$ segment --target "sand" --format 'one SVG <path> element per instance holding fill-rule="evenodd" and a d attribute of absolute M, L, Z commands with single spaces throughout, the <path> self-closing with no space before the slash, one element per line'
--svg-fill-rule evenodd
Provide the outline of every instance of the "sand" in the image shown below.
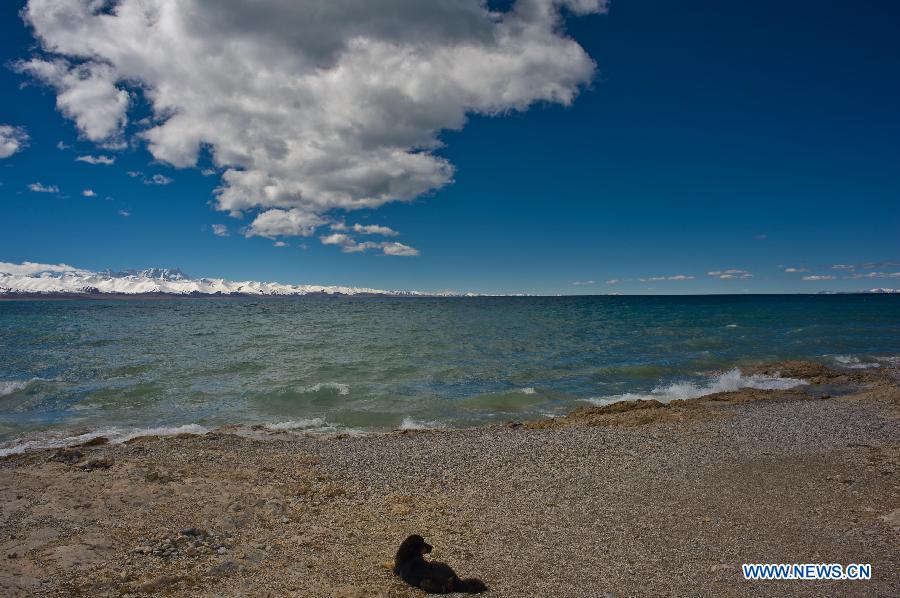
<path fill-rule="evenodd" d="M 322 438 L 227 428 L 202 436 L 146 437 L 119 444 L 33 452 L 0 459 L 0 595 L 345 596 L 422 596 L 393 576 L 388 567 L 399 542 L 409 533 L 421 533 L 435 548 L 434 557 L 452 565 L 461 576 L 483 578 L 493 596 L 564 596 L 897 595 L 900 590 L 900 395 L 897 369 L 831 371 L 813 363 L 791 362 L 758 369 L 813 380 L 818 386 L 776 391 L 744 390 L 658 406 L 647 403 L 578 409 L 565 418 L 472 429 L 394 433 L 355 437 Z M 739 566 L 744 562 L 872 563 L 872 581 L 744 581 Z"/>

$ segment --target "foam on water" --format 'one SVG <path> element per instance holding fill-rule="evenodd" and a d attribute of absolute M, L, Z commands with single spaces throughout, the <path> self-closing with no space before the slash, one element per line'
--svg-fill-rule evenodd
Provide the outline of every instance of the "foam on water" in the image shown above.
<path fill-rule="evenodd" d="M 23 390 L 33 383 L 43 380 L 44 379 L 35 377 L 28 380 L 10 380 L 0 381 L 0 397 L 9 395 L 19 391 Z"/>
<path fill-rule="evenodd" d="M 274 431 L 283 431 L 306 430 L 312 428 L 316 429 L 321 428 L 328 427 L 324 419 L 317 417 L 298 420 L 290 420 L 281 422 L 266 424 L 264 428 Z"/>
<path fill-rule="evenodd" d="M 325 389 L 331 389 L 336 391 L 340 395 L 348 395 L 350 391 L 350 386 L 344 383 L 328 382 L 321 383 L 317 383 L 305 389 L 305 392 L 315 393 Z"/>
<path fill-rule="evenodd" d="M 69 447 L 84 443 L 99 437 L 106 437 L 111 444 L 120 444 L 139 437 L 152 436 L 169 436 L 183 434 L 203 435 L 208 433 L 208 429 L 197 424 L 188 424 L 179 426 L 167 426 L 125 429 L 112 427 L 77 435 L 65 436 L 55 436 L 49 435 L 34 439 L 21 441 L 4 447 L 0 447 L 0 457 L 21 453 L 31 450 L 36 450 Z"/>
<path fill-rule="evenodd" d="M 850 369 L 867 369 L 880 367 L 880 364 L 875 362 L 864 362 L 857 357 L 846 355 L 833 355 L 830 357 L 842 367 Z"/>
<path fill-rule="evenodd" d="M 444 427 L 440 422 L 436 421 L 427 422 L 416 420 L 412 417 L 406 416 L 402 421 L 398 429 L 403 430 L 422 430 L 439 429 Z"/>
<path fill-rule="evenodd" d="M 696 398 L 714 393 L 735 391 L 744 388 L 750 388 L 772 390 L 784 390 L 807 384 L 806 380 L 761 375 L 757 374 L 746 376 L 738 369 L 734 368 L 711 378 L 704 385 L 689 381 L 677 382 L 663 386 L 659 385 L 648 394 L 632 393 L 585 399 L 586 401 L 602 406 L 621 401 L 632 400 L 656 400 L 665 403 L 675 400 L 684 400 Z"/>

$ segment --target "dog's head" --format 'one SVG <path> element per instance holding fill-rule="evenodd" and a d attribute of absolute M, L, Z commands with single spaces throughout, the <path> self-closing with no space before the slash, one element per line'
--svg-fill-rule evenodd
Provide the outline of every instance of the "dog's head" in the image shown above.
<path fill-rule="evenodd" d="M 398 553 L 409 554 L 419 554 L 423 555 L 432 552 L 433 547 L 425 541 L 423 537 L 417 534 L 415 534 L 407 537 L 400 546 Z"/>

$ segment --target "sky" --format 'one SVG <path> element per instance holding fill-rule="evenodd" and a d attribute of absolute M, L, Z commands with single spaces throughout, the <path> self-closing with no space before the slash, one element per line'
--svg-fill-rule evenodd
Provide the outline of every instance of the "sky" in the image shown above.
<path fill-rule="evenodd" d="M 311 2 L 182 0 L 31 0 L 0 2 L 0 262 L 64 263 L 89 270 L 176 267 L 192 276 L 405 289 L 539 294 L 812 292 L 900 287 L 900 6 L 892 1 L 809 1 L 525 0 L 484 4 L 475 0 L 404 0 Z"/>

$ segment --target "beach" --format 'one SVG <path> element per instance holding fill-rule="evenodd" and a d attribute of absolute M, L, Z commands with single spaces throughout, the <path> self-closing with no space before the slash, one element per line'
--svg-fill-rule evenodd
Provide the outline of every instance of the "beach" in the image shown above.
<path fill-rule="evenodd" d="M 135 438 L 127 442 L 25 452 L 0 460 L 0 538 L 3 560 L 0 593 L 9 595 L 336 596 L 418 596 L 389 571 L 395 549 L 407 534 L 420 533 L 435 547 L 432 557 L 450 564 L 463 577 L 481 577 L 493 596 L 768 595 L 893 595 L 900 586 L 900 386 L 896 367 L 833 370 L 809 361 L 759 365 L 758 372 L 805 379 L 813 384 L 791 389 L 742 389 L 667 404 L 639 401 L 578 408 L 570 416 L 459 429 L 320 436 L 225 426 L 206 434 Z M 745 581 L 741 563 L 872 563 L 871 581 Z"/>

